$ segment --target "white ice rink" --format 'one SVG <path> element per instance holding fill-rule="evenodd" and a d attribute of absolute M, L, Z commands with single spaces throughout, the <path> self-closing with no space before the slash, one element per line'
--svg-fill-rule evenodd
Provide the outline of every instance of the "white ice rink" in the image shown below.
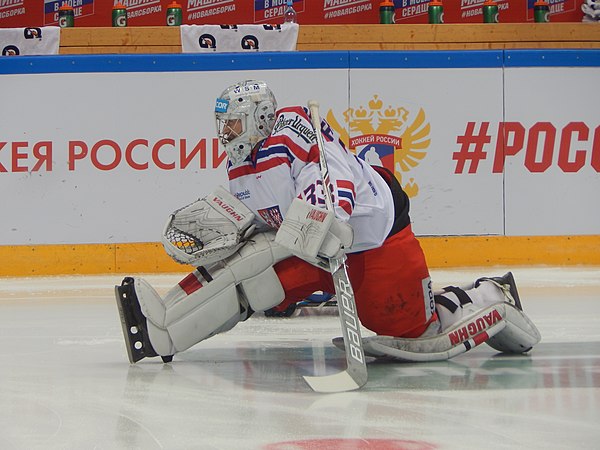
<path fill-rule="evenodd" d="M 542 332 L 543 340 L 528 356 L 499 356 L 486 344 L 447 362 L 419 364 L 369 363 L 369 381 L 363 390 L 338 394 L 316 394 L 303 382 L 302 375 L 330 373 L 342 369 L 345 355 L 331 345 L 330 338 L 340 335 L 338 318 L 332 315 L 304 316 L 288 319 L 268 319 L 257 314 L 228 333 L 212 338 L 178 355 L 170 365 L 155 358 L 132 365 L 128 364 L 112 288 L 121 281 L 121 276 L 0 279 L 0 449 L 262 449 L 266 450 L 327 449 L 547 449 L 600 449 L 600 268 L 513 268 L 526 312 Z M 467 283 L 482 275 L 503 275 L 505 268 L 469 269 L 461 270 L 433 270 L 434 287 Z M 163 293 L 184 275 L 154 275 L 146 277 Z"/>

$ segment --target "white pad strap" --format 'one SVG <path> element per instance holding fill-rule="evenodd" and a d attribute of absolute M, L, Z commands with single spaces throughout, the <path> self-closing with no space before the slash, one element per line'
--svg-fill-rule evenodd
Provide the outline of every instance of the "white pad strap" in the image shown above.
<path fill-rule="evenodd" d="M 211 264 L 224 259 L 231 255 L 241 247 L 254 230 L 254 214 L 239 200 L 223 188 L 219 186 L 214 192 L 174 212 L 168 219 L 163 232 L 162 242 L 166 252 L 177 262 L 198 266 Z"/>
<path fill-rule="evenodd" d="M 349 224 L 337 220 L 333 212 L 314 206 L 297 198 L 292 201 L 283 222 L 277 233 L 276 242 L 282 246 L 287 248 L 298 257 L 313 263 L 320 256 L 328 258 L 340 257 L 344 250 L 352 245 L 353 239 L 353 231 Z"/>

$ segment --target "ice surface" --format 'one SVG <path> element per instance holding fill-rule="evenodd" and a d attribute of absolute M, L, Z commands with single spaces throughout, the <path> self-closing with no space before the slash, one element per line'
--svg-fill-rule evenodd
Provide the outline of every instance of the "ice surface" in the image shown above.
<path fill-rule="evenodd" d="M 301 376 L 332 373 L 344 367 L 344 355 L 329 342 L 340 333 L 338 318 L 331 315 L 270 319 L 256 315 L 224 335 L 219 335 L 175 356 L 173 364 L 163 364 L 157 358 L 128 365 L 112 288 L 121 281 L 121 275 L 0 279 L 0 440 L 0 449 L 395 449 L 600 449 L 600 268 L 513 268 L 525 309 L 542 333 L 543 340 L 528 356 L 500 356 L 485 345 L 450 361 L 420 364 L 374 362 L 369 365 L 369 381 L 363 390 L 338 394 L 318 394 L 311 391 Z M 465 283 L 483 275 L 503 275 L 505 268 L 432 270 L 435 287 Z M 163 293 L 186 274 L 148 275 L 147 279 Z"/>

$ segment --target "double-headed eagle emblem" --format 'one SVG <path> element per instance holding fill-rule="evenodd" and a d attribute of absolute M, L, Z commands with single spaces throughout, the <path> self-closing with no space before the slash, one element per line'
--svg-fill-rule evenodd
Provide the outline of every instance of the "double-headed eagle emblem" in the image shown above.
<path fill-rule="evenodd" d="M 348 108 L 343 114 L 345 126 L 341 126 L 331 110 L 327 114 L 326 118 L 330 125 L 341 137 L 346 146 L 370 164 L 383 166 L 394 172 L 409 197 L 415 197 L 418 193 L 418 185 L 408 172 L 419 164 L 426 155 L 426 151 L 430 144 L 430 125 L 426 120 L 425 113 L 421 107 L 412 120 L 411 112 L 405 108 L 389 106 L 385 109 L 382 101 L 376 93 L 368 103 L 368 110 L 361 105 L 357 108 Z M 409 177 L 407 182 L 405 175 Z"/>

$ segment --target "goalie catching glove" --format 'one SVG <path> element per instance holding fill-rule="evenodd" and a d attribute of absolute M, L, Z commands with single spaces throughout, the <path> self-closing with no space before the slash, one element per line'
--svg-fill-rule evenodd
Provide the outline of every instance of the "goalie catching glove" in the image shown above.
<path fill-rule="evenodd" d="M 280 245 L 288 249 L 296 256 L 312 264 L 322 268 L 328 269 L 329 265 L 323 258 L 331 259 L 340 258 L 353 242 L 353 231 L 350 225 L 337 219 L 333 212 L 314 206 L 296 197 L 292 202 L 278 231 L 275 240 Z"/>
<path fill-rule="evenodd" d="M 197 266 L 206 266 L 222 260 L 233 254 L 244 245 L 247 239 L 254 231 L 255 227 L 252 223 L 255 216 L 244 204 L 226 190 L 219 186 L 214 192 L 176 211 L 170 215 L 163 232 L 162 241 L 166 253 L 179 263 Z"/>

